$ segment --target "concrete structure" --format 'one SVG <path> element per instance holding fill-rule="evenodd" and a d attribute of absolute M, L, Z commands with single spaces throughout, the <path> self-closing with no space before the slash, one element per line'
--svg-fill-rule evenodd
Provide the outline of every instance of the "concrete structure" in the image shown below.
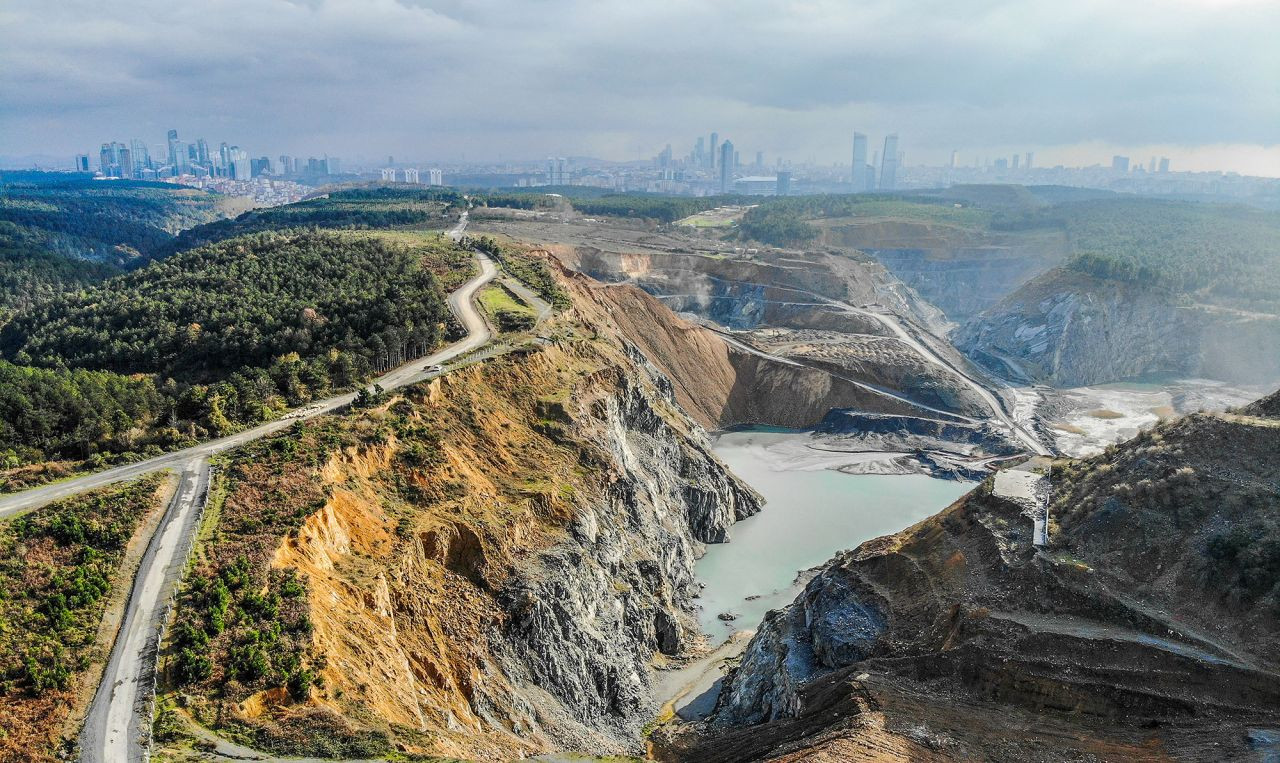
<path fill-rule="evenodd" d="M 726 140 L 721 147 L 719 163 L 720 167 L 720 190 L 723 194 L 728 191 L 732 179 L 735 153 L 733 145 L 730 140 Z"/>
<path fill-rule="evenodd" d="M 428 184 L 432 186 L 443 186 L 443 177 L 441 169 L 434 168 L 427 171 L 429 179 Z"/>
<path fill-rule="evenodd" d="M 852 191 L 857 192 L 868 190 L 867 143 L 867 135 L 855 131 L 853 138 L 852 161 Z"/>
<path fill-rule="evenodd" d="M 891 190 L 895 188 L 899 161 L 898 138 L 897 133 L 892 133 L 885 138 L 880 175 L 880 190 Z"/>
<path fill-rule="evenodd" d="M 748 176 L 733 180 L 733 190 L 737 193 L 748 195 L 775 195 L 778 191 L 779 178 L 775 176 Z"/>
<path fill-rule="evenodd" d="M 405 183 L 419 184 L 419 170 L 416 168 L 405 168 L 403 171 Z"/>

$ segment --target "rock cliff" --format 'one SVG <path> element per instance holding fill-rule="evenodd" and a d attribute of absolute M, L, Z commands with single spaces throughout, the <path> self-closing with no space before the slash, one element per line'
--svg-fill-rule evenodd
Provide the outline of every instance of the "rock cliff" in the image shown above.
<path fill-rule="evenodd" d="M 1032 522 L 1018 505 L 993 495 L 988 482 L 930 520 L 840 555 L 815 576 L 793 604 L 770 613 L 725 684 L 712 725 L 679 729 L 659 738 L 660 760 L 1119 759 L 1226 760 L 1276 751 L 1271 740 L 1280 724 L 1280 523 L 1269 508 L 1280 503 L 1280 426 L 1257 407 L 1235 414 L 1199 414 L 1165 424 L 1090 460 L 1054 464 L 1049 547 L 1039 550 L 1031 544 Z"/>
<path fill-rule="evenodd" d="M 1172 374 L 1213 378 L 1242 383 L 1272 383 L 1280 376 L 1280 317 L 1191 303 L 1167 290 L 1135 283 L 1101 279 L 1076 271 L 1057 269 L 1034 279 L 987 311 L 969 320 L 952 336 L 956 346 L 980 364 L 1011 379 L 1063 386 L 1081 386 L 1155 374 Z"/>
<path fill-rule="evenodd" d="M 207 648 L 215 663 L 205 678 L 194 682 L 175 677 L 197 719 L 223 729 L 238 728 L 262 747 L 280 753 L 369 757 L 393 751 L 489 760 L 562 750 L 637 752 L 643 726 L 655 713 L 648 686 L 648 666 L 656 654 L 680 654 L 696 642 L 694 563 L 704 544 L 725 541 L 730 524 L 759 510 L 759 498 L 715 459 L 703 429 L 680 410 L 670 380 L 614 330 L 592 331 L 572 309 L 548 326 L 550 342 L 479 363 L 402 392 L 374 408 L 317 420 L 241 454 L 227 468 L 226 497 L 209 540 L 199 550 L 201 580 L 260 579 L 269 599 L 281 580 L 297 578 L 305 589 L 302 614 L 290 614 L 297 588 L 279 598 L 285 633 L 310 633 L 303 648 L 278 658 L 264 654 L 265 669 L 249 672 L 239 663 L 269 625 L 258 597 L 232 591 L 229 607 Z M 203 620 L 203 582 L 184 596 L 179 622 Z M 319 680 L 277 683 L 281 659 L 315 672 Z"/>

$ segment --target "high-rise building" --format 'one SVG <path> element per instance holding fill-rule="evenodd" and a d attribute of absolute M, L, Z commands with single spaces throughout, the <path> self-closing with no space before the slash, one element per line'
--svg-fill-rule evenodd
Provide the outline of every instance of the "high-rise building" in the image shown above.
<path fill-rule="evenodd" d="M 178 164 L 177 147 L 178 139 L 178 132 L 175 128 L 167 131 L 167 138 L 168 152 L 167 156 L 168 164 L 176 167 Z"/>
<path fill-rule="evenodd" d="M 419 170 L 415 168 L 405 168 L 403 171 L 405 183 L 419 184 Z"/>
<path fill-rule="evenodd" d="M 433 168 L 428 171 L 429 185 L 434 186 L 443 186 L 443 175 L 441 169 Z"/>
<path fill-rule="evenodd" d="M 340 159 L 336 157 L 326 157 L 324 161 L 325 167 L 325 172 L 330 175 L 335 175 L 340 174 Z"/>
<path fill-rule="evenodd" d="M 714 170 L 717 165 L 719 158 L 716 153 L 720 150 L 720 145 L 718 141 L 718 133 L 713 131 L 710 135 L 710 150 L 708 160 L 708 167 Z"/>
<path fill-rule="evenodd" d="M 134 172 L 134 176 L 140 176 L 143 170 L 152 168 L 149 152 L 144 141 L 136 138 L 131 140 L 130 146 L 131 158 Z"/>
<path fill-rule="evenodd" d="M 1161 157 L 1159 161 L 1158 168 L 1159 173 L 1168 173 L 1169 169 L 1170 161 L 1168 157 Z"/>
<path fill-rule="evenodd" d="M 90 172 L 90 158 L 88 154 L 80 154 L 75 157 L 75 170 L 78 172 Z"/>
<path fill-rule="evenodd" d="M 853 135 L 852 164 L 852 191 L 859 192 L 866 190 L 868 185 L 867 178 L 867 135 L 856 131 Z"/>
<path fill-rule="evenodd" d="M 706 151 L 703 137 L 698 137 L 695 144 L 693 159 L 695 164 L 700 166 L 705 165 L 706 161 L 705 155 Z"/>
<path fill-rule="evenodd" d="M 896 185 L 896 177 L 899 163 L 898 138 L 897 133 L 886 135 L 884 147 L 880 175 L 880 183 L 879 187 L 883 190 L 893 190 Z"/>
<path fill-rule="evenodd" d="M 230 146 L 227 151 L 228 159 L 229 177 L 233 179 L 242 181 L 250 179 L 253 175 L 251 162 L 246 151 L 236 146 Z"/>
<path fill-rule="evenodd" d="M 776 195 L 781 196 L 789 195 L 791 179 L 791 173 L 788 171 L 781 171 L 776 173 Z"/>
<path fill-rule="evenodd" d="M 1029 170 L 1032 169 L 1033 164 L 1034 152 L 1026 152 L 1025 157 L 1025 169 Z"/>
<path fill-rule="evenodd" d="M 196 143 L 197 155 L 197 163 L 204 167 L 209 167 L 211 163 L 209 150 L 207 141 L 203 138 L 199 138 Z"/>
<path fill-rule="evenodd" d="M 547 185 L 558 186 L 567 184 L 567 168 L 568 160 L 563 157 L 548 157 L 547 164 Z"/>
<path fill-rule="evenodd" d="M 958 150 L 952 150 L 950 160 L 949 167 L 954 170 L 958 164 Z"/>
<path fill-rule="evenodd" d="M 393 167 L 381 168 L 381 180 L 385 182 L 394 182 L 396 178 L 396 171 Z"/>
<path fill-rule="evenodd" d="M 291 157 L 287 155 L 280 155 L 278 158 L 279 175 L 284 176 L 290 175 L 294 173 L 293 161 Z"/>
<path fill-rule="evenodd" d="M 1149 161 L 1148 170 L 1151 173 L 1155 173 L 1157 166 L 1157 158 L 1154 156 L 1152 156 Z"/>
<path fill-rule="evenodd" d="M 740 152 L 734 150 L 733 157 L 733 167 L 736 169 L 741 167 Z"/>
<path fill-rule="evenodd" d="M 733 145 L 730 140 L 726 140 L 721 147 L 719 160 L 720 174 L 720 189 L 721 193 L 726 193 L 730 187 L 733 174 L 734 159 L 735 153 Z"/>
<path fill-rule="evenodd" d="M 763 168 L 764 164 L 763 151 L 757 151 L 754 167 L 759 168 Z"/>
<path fill-rule="evenodd" d="M 113 141 L 109 143 L 103 143 L 100 152 L 100 171 L 103 176 L 117 178 L 133 178 L 133 165 L 130 150 L 122 143 Z"/>
<path fill-rule="evenodd" d="M 1114 171 L 1126 173 L 1129 171 L 1129 166 L 1130 162 L 1129 157 L 1118 155 L 1114 155 L 1112 161 L 1112 168 Z"/>
<path fill-rule="evenodd" d="M 1011 164 L 1011 168 L 1015 170 L 1019 169 L 1020 163 L 1020 156 L 1015 153 L 1012 157 Z"/>

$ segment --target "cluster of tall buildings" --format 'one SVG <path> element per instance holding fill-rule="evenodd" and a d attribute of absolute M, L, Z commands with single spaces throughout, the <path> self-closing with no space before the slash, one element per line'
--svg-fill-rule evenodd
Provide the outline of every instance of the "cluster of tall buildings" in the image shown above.
<path fill-rule="evenodd" d="M 417 168 L 407 167 L 398 169 L 394 167 L 381 168 L 381 179 L 385 182 L 397 182 L 397 173 L 401 175 L 404 183 L 415 184 L 422 184 L 421 171 Z M 427 169 L 427 185 L 438 186 L 443 186 L 443 171 L 437 168 Z"/>
<path fill-rule="evenodd" d="M 1170 171 L 1170 161 L 1168 157 L 1158 157 L 1152 156 L 1149 161 L 1146 171 L 1153 174 L 1157 173 L 1166 174 Z M 1119 173 L 1127 173 L 1131 171 L 1131 165 L 1130 158 L 1126 156 L 1116 155 L 1112 158 L 1112 170 Z M 1141 172 L 1143 168 L 1140 162 L 1134 165 L 1134 170 Z"/>
<path fill-rule="evenodd" d="M 337 157 L 311 158 L 305 160 L 281 154 L 275 162 L 268 156 L 253 158 L 241 147 L 222 142 L 215 151 L 203 137 L 191 142 L 180 139 L 177 129 L 167 131 L 166 142 L 151 149 L 140 139 L 133 139 L 128 145 L 115 141 L 102 144 L 98 159 L 98 170 L 103 177 L 153 180 L 185 176 L 220 178 L 241 181 L 263 175 L 284 176 L 309 175 L 315 176 L 340 174 L 340 163 Z M 75 170 L 83 172 L 92 172 L 89 154 L 79 154 L 75 160 Z"/>
<path fill-rule="evenodd" d="M 880 190 L 891 190 L 897 187 L 899 171 L 903 165 L 904 155 L 899 149 L 898 135 L 894 133 L 887 135 L 884 140 L 883 153 L 878 152 L 873 154 L 871 162 L 867 161 L 868 141 L 866 134 L 855 132 L 853 138 L 851 183 L 853 192 Z"/>

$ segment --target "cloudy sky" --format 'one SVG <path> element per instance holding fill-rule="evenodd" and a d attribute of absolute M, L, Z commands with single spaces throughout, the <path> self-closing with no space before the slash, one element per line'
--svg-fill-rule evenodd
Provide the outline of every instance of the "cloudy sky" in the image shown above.
<path fill-rule="evenodd" d="M 963 162 L 1015 150 L 1036 150 L 1039 164 L 1106 162 L 1114 151 L 1173 156 L 1176 168 L 1221 169 L 1280 177 L 1280 2 L 1272 0 L 207 0 L 0 0 L 0 156 L 91 154 L 105 140 L 161 142 L 171 126 L 185 138 L 237 143 L 255 154 L 330 154 L 344 157 L 458 160 L 535 158 L 552 154 L 627 159 L 652 156 L 669 141 L 678 155 L 690 149 L 694 136 L 716 130 L 749 156 L 757 150 L 801 161 L 848 162 L 850 132 L 898 132 L 909 163 L 941 163 L 956 148 Z"/>

